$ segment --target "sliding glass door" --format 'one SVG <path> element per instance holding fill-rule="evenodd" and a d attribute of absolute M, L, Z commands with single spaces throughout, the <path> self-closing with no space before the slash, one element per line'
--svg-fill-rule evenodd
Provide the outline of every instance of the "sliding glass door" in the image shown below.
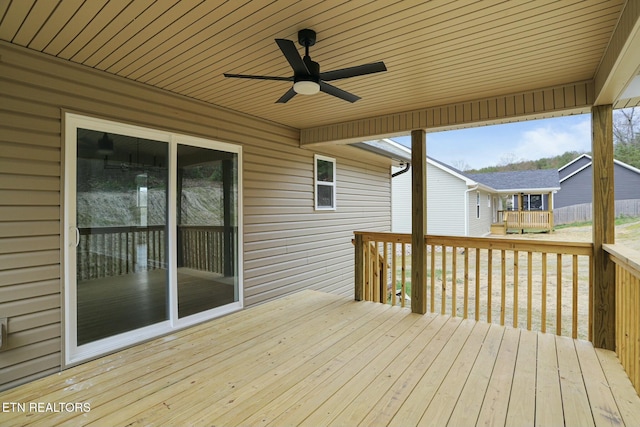
<path fill-rule="evenodd" d="M 176 226 L 177 248 L 178 316 L 181 318 L 236 301 L 238 297 L 236 252 L 237 222 L 237 154 L 200 147 L 178 144 L 177 149 L 177 190 L 176 194 L 177 218 Z"/>
<path fill-rule="evenodd" d="M 232 145 L 68 114 L 66 118 L 67 142 L 65 146 L 66 181 L 65 192 L 65 273 L 66 361 L 73 363 L 241 308 L 242 304 L 241 274 L 240 191 L 240 148 Z"/>
<path fill-rule="evenodd" d="M 167 228 L 168 143 L 154 140 L 79 128 L 77 132 L 76 187 L 76 227 L 78 232 L 76 252 L 77 344 L 81 345 L 161 322 L 169 319 L 168 301 Z"/>

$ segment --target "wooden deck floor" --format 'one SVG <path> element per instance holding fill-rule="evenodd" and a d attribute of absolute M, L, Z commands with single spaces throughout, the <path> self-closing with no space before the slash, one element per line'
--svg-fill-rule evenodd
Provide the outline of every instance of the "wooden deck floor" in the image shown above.
<path fill-rule="evenodd" d="M 476 425 L 561 426 L 640 425 L 640 401 L 612 351 L 595 350 L 588 342 L 434 315 L 419 316 L 405 309 L 308 291 L 264 304 L 98 359 L 0 394 L 4 412 L 0 413 L 0 425 L 220 425 L 324 426 L 328 425 L 469 426 Z M 66 412 L 60 402 L 85 404 L 84 411 Z M 48 408 L 35 403 L 59 405 L 48 409 L 62 412 L 39 412 Z"/>

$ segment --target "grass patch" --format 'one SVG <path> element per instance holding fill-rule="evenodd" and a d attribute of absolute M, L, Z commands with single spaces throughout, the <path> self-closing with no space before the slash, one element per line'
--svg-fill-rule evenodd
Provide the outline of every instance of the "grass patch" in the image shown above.
<path fill-rule="evenodd" d="M 584 227 L 593 225 L 593 221 L 587 221 L 583 222 L 576 222 L 568 224 L 556 225 L 554 228 L 557 230 L 575 227 Z M 640 218 L 636 217 L 626 216 L 621 216 L 615 219 L 615 225 L 617 226 L 640 221 Z"/>

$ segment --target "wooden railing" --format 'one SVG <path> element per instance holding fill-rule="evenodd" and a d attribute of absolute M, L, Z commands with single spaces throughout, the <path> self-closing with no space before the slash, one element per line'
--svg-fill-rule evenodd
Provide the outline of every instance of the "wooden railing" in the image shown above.
<path fill-rule="evenodd" d="M 504 223 L 507 231 L 551 231 L 553 228 L 553 213 L 549 211 L 498 211 L 497 223 Z"/>
<path fill-rule="evenodd" d="M 166 239 L 165 226 L 126 227 L 101 227 L 79 228 L 80 239 L 77 249 L 77 280 L 86 280 L 120 275 L 163 268 L 167 268 Z M 233 256 L 235 248 L 225 248 L 225 228 L 221 226 L 179 226 L 178 231 L 178 266 L 225 274 L 225 263 L 233 265 Z M 227 228 L 227 241 L 235 242 L 236 227 Z"/>
<path fill-rule="evenodd" d="M 454 237 L 450 236 L 425 236 L 427 259 L 427 307 L 429 311 L 448 315 L 485 321 L 579 338 L 590 339 L 592 311 L 590 303 L 591 285 L 591 259 L 594 247 L 591 243 L 545 242 L 534 240 Z M 411 296 L 411 234 L 355 232 L 355 257 L 356 299 L 375 301 L 405 306 L 405 295 Z M 378 298 L 375 288 L 380 286 L 371 280 L 374 274 L 367 274 L 366 269 L 375 270 L 375 265 L 385 261 L 389 266 L 384 285 L 385 293 Z M 366 244 L 377 248 L 378 256 L 372 259 L 371 250 L 365 250 Z"/>
<path fill-rule="evenodd" d="M 604 245 L 604 249 L 615 264 L 615 291 L 616 299 L 615 318 L 616 352 L 622 365 L 634 386 L 637 393 L 640 394 L 640 252 L 618 245 Z"/>

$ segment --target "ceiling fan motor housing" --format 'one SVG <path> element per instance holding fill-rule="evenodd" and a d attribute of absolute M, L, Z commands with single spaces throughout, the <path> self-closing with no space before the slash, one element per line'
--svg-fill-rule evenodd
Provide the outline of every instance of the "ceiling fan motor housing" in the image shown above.
<path fill-rule="evenodd" d="M 303 29 L 298 32 L 298 38 L 299 44 L 300 44 L 305 47 L 313 46 L 315 44 L 316 40 L 316 32 L 312 30 L 308 29 Z"/>

